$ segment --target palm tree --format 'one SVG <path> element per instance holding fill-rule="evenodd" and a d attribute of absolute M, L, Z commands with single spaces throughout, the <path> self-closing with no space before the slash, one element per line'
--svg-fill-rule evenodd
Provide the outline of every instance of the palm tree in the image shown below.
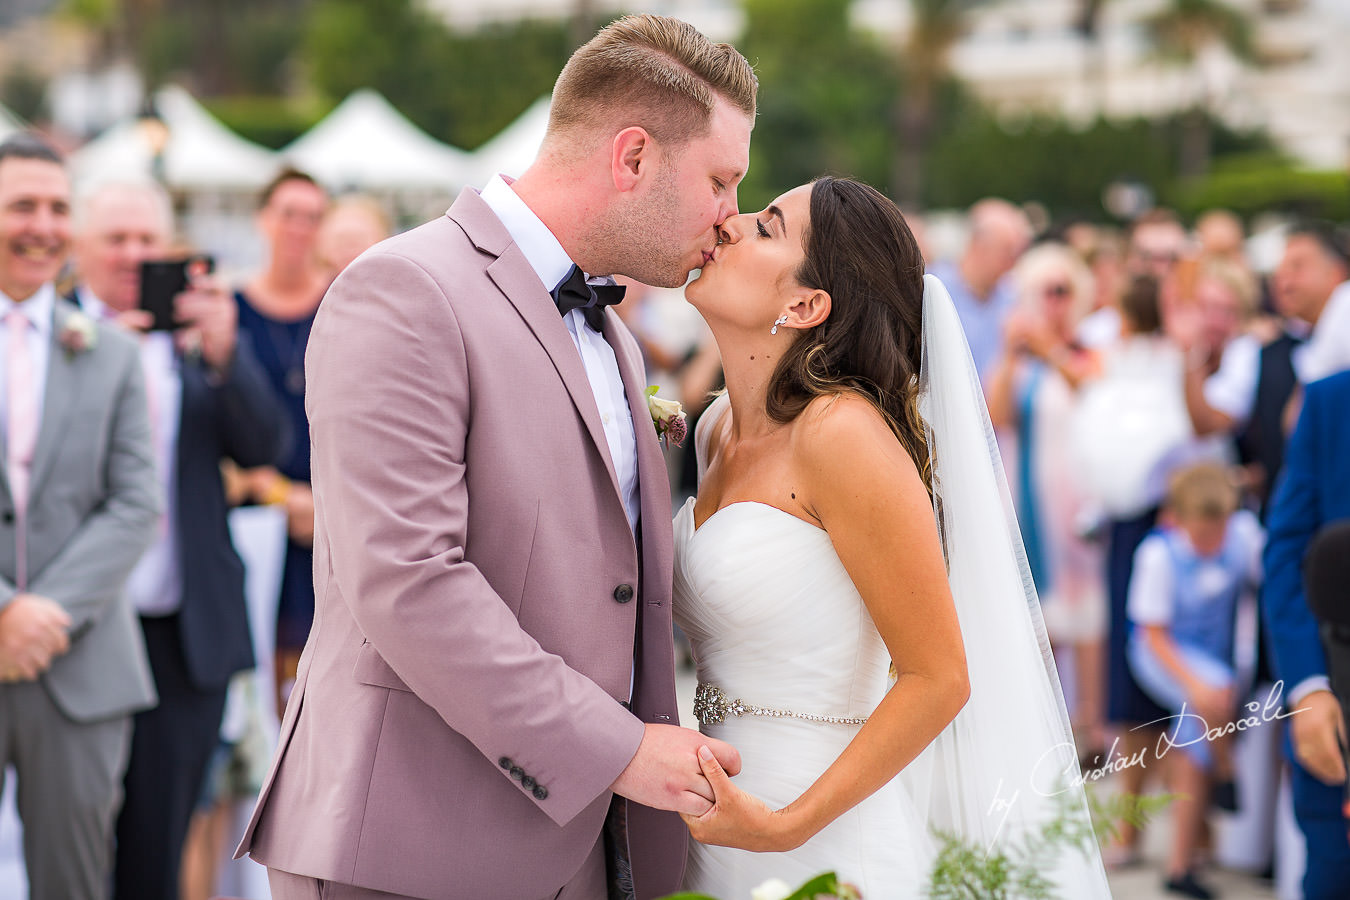
<path fill-rule="evenodd" d="M 949 60 L 951 49 L 964 33 L 966 12 L 988 0 L 909 0 L 912 10 L 912 25 L 900 48 L 899 64 L 903 88 L 897 95 L 891 111 L 891 120 L 896 136 L 891 182 L 896 199 L 902 206 L 917 207 L 920 202 L 924 158 L 936 124 L 936 98 L 938 86 L 950 75 Z"/>
<path fill-rule="evenodd" d="M 1183 176 L 1201 176 L 1207 170 L 1211 152 L 1211 117 L 1214 98 L 1199 62 L 1203 54 L 1213 48 L 1222 48 L 1242 62 L 1253 64 L 1256 60 L 1253 41 L 1253 24 L 1245 13 L 1220 0 L 1170 0 L 1167 6 L 1144 20 L 1146 30 L 1159 56 L 1166 61 L 1191 70 L 1195 86 L 1193 102 L 1183 115 L 1179 170 Z"/>

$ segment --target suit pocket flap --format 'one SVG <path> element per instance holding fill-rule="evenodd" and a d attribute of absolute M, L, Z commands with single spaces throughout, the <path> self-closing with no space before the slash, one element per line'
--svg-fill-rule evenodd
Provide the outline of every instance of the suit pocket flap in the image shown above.
<path fill-rule="evenodd" d="M 378 686 L 396 690 L 411 692 L 410 688 L 400 678 L 369 642 L 365 641 L 359 650 L 353 672 L 354 676 L 358 682 L 374 686 Z"/>

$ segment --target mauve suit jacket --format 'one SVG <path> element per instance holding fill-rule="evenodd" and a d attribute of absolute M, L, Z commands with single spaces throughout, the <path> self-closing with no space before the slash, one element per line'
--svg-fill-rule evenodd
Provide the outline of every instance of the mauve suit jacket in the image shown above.
<path fill-rule="evenodd" d="M 445 216 L 373 247 L 338 277 L 323 301 L 311 335 L 306 365 L 316 511 L 315 564 L 316 615 L 284 719 L 278 754 L 240 848 L 267 865 L 294 873 L 418 897 L 549 898 L 575 874 L 600 835 L 612 796 L 608 788 L 636 753 L 645 722 L 677 724 L 670 609 L 673 546 L 667 474 L 646 405 L 639 347 L 611 309 L 603 334 L 615 350 L 636 433 L 641 503 L 641 559 L 623 508 L 594 398 L 581 359 L 548 292 L 497 217 L 473 190 L 465 190 Z M 630 805 L 630 849 L 639 899 L 657 897 L 679 888 L 687 835 L 677 815 Z"/>

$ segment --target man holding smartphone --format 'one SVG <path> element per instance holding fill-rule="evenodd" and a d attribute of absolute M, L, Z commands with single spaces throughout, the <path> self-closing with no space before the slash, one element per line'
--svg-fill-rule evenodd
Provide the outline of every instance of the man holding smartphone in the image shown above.
<path fill-rule="evenodd" d="M 159 185 L 147 180 L 105 183 L 79 199 L 75 217 L 76 299 L 89 314 L 139 333 L 156 463 L 167 504 L 154 542 L 131 575 L 127 588 L 139 617 L 160 702 L 135 716 L 124 803 L 117 825 L 115 897 L 142 900 L 177 900 L 182 850 L 190 820 L 218 734 L 230 675 L 254 666 L 243 589 L 243 567 L 230 542 L 219 462 L 229 457 L 244 468 L 271 464 L 281 448 L 282 413 L 246 341 L 237 332 L 237 306 L 219 281 L 185 260 L 177 263 L 185 290 L 156 304 L 153 284 L 142 276 L 167 255 L 172 232 L 170 200 Z M 171 309 L 170 322 L 156 322 L 156 305 Z"/>

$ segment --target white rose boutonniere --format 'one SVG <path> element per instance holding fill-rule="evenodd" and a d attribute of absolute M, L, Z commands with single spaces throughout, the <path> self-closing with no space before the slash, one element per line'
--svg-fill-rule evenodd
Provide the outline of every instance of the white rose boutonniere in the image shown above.
<path fill-rule="evenodd" d="M 83 313 L 76 311 L 67 316 L 58 337 L 59 343 L 66 352 L 68 358 L 93 349 L 97 342 L 97 330 L 94 322 Z"/>
<path fill-rule="evenodd" d="M 648 408 L 658 436 L 663 442 L 667 440 L 679 446 L 687 435 L 686 416 L 679 402 L 657 397 L 659 387 L 654 385 L 647 388 Z"/>

